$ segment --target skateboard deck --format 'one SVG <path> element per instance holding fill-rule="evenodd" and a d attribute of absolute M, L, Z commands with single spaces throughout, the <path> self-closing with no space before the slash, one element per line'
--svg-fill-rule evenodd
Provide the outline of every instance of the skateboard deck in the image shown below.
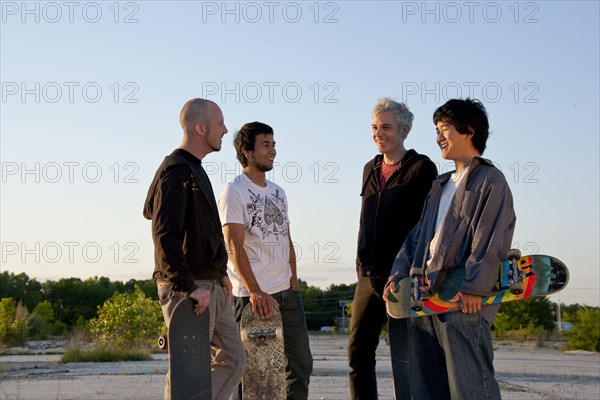
<path fill-rule="evenodd" d="M 494 290 L 494 296 L 482 297 L 482 305 L 495 304 L 554 294 L 565 288 L 569 279 L 569 272 L 565 264 L 553 257 L 544 255 L 529 255 L 521 257 L 518 252 L 508 260 L 501 261 L 499 277 Z M 416 317 L 437 314 L 459 310 L 459 304 L 448 302 L 458 293 L 458 288 L 464 279 L 465 275 L 465 268 L 448 271 L 438 292 L 428 296 L 426 278 L 418 273 L 411 273 L 412 277 L 403 278 L 396 286 L 396 290 L 390 293 L 386 305 L 389 316 L 399 319 Z"/>
<path fill-rule="evenodd" d="M 187 298 L 177 304 L 172 314 L 168 328 L 167 342 L 162 337 L 162 343 L 168 347 L 171 400 L 190 400 L 195 399 L 200 400 L 211 399 L 211 357 L 209 331 L 209 314 L 208 309 L 198 316 L 193 313 L 193 303 L 191 299 Z M 159 347 L 161 343 L 159 338 Z"/>
<path fill-rule="evenodd" d="M 243 400 L 255 400 L 259 399 L 278 400 L 286 400 L 285 366 L 286 360 L 284 349 L 283 330 L 281 314 L 277 306 L 273 306 L 273 312 L 270 318 L 261 320 L 259 316 L 254 316 L 252 312 L 252 306 L 249 302 L 243 310 L 240 323 L 242 341 L 247 352 L 247 362 L 242 381 Z"/>

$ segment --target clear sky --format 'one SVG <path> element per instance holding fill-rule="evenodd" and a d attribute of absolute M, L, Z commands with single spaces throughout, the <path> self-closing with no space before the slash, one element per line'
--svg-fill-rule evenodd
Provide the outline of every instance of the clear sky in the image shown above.
<path fill-rule="evenodd" d="M 150 278 L 153 267 L 153 250 L 149 222 L 142 217 L 142 207 L 151 178 L 164 156 L 178 146 L 182 135 L 177 117 L 183 104 L 192 97 L 205 97 L 221 105 L 229 131 L 221 152 L 209 154 L 204 161 L 216 194 L 240 171 L 231 142 L 235 131 L 246 122 L 258 120 L 274 127 L 279 152 L 270 178 L 285 188 L 289 199 L 292 238 L 297 246 L 299 277 L 316 286 L 354 282 L 362 167 L 377 152 L 370 133 L 371 111 L 377 97 L 389 96 L 407 103 L 416 117 L 406 145 L 430 156 L 444 173 L 453 167 L 441 158 L 431 118 L 433 111 L 450 98 L 470 96 L 481 100 L 488 109 L 492 131 L 485 154 L 505 173 L 513 193 L 518 220 L 513 245 L 524 252 L 554 255 L 565 262 L 572 272 L 569 287 L 551 300 L 600 306 L 599 207 L 599 57 L 600 17 L 598 1 L 456 2 L 365 1 L 297 2 L 274 1 L 242 2 L 147 1 L 45 2 L 1 1 L 1 216 L 2 271 L 24 272 L 38 280 L 98 276 L 122 280 Z"/>

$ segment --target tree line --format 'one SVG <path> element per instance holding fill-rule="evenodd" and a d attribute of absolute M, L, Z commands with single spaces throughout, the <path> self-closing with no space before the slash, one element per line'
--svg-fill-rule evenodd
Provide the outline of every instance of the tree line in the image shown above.
<path fill-rule="evenodd" d="M 83 280 L 78 278 L 64 278 L 57 281 L 48 280 L 42 283 L 24 273 L 15 274 L 5 271 L 0 274 L 0 341 L 3 346 L 22 343 L 28 338 L 44 339 L 51 336 L 63 336 L 77 329 L 88 331 L 98 339 L 108 343 L 131 333 L 133 339 L 141 332 L 123 332 L 124 326 L 138 314 L 146 318 L 139 328 L 148 339 L 154 338 L 164 326 L 157 300 L 156 284 L 150 279 L 145 280 L 113 281 L 105 277 L 94 277 Z M 324 327 L 347 327 L 350 319 L 352 300 L 356 284 L 333 284 L 325 289 L 308 285 L 306 281 L 299 280 L 299 287 L 304 304 L 308 330 L 318 330 Z M 504 304 L 495 320 L 494 327 L 496 338 L 502 339 L 508 332 L 518 330 L 525 337 L 536 337 L 542 340 L 556 329 L 558 306 L 545 297 L 531 299 Z M 562 320 L 571 322 L 574 328 L 568 335 L 579 343 L 576 347 L 600 352 L 600 308 L 561 304 Z"/>

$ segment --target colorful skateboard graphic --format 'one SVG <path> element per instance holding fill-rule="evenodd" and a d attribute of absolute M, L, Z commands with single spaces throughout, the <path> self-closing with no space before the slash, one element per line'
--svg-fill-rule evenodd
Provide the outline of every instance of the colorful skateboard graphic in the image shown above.
<path fill-rule="evenodd" d="M 500 275 L 494 291 L 495 295 L 482 298 L 482 304 L 494 304 L 554 294 L 565 288 L 569 279 L 569 272 L 564 263 L 554 257 L 543 255 L 528 255 L 520 258 L 520 252 L 513 250 L 509 253 L 509 260 L 502 261 L 500 267 Z M 459 287 L 465 276 L 465 269 L 449 270 L 439 291 L 431 296 L 428 290 L 428 283 L 420 269 L 411 270 L 411 277 L 402 279 L 396 286 L 396 291 L 389 294 L 389 300 L 386 304 L 389 315 L 398 319 L 409 318 L 442 313 L 458 310 L 459 304 L 449 302 L 457 293 Z"/>

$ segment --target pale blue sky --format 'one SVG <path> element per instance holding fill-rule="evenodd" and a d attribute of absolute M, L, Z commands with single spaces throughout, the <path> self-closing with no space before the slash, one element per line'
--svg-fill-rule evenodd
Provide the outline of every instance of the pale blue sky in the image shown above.
<path fill-rule="evenodd" d="M 23 272 L 40 280 L 49 278 L 103 276 L 121 280 L 149 278 L 153 267 L 150 225 L 140 214 L 148 185 L 162 158 L 178 145 L 182 136 L 177 117 L 184 102 L 193 97 L 206 97 L 221 105 L 229 131 L 221 152 L 208 155 L 204 160 L 217 195 L 239 169 L 231 142 L 235 131 L 246 122 L 258 120 L 274 126 L 279 154 L 271 178 L 286 189 L 290 204 L 291 234 L 299 249 L 299 277 L 316 286 L 353 282 L 362 166 L 377 152 L 370 136 L 370 114 L 377 97 L 388 96 L 408 103 L 416 118 L 406 145 L 428 155 L 445 171 L 451 166 L 440 157 L 431 120 L 432 111 L 451 97 L 471 95 L 483 101 L 489 112 L 492 133 L 485 155 L 499 165 L 511 184 L 518 220 L 513 244 L 524 252 L 554 255 L 564 261 L 573 273 L 569 287 L 560 294 L 560 302 L 600 305 L 599 207 L 599 7 L 597 1 L 463 2 L 338 1 L 334 2 L 114 2 L 38 2 L 2 1 L 1 36 L 1 151 L 2 171 L 1 212 L 2 271 Z"/>

